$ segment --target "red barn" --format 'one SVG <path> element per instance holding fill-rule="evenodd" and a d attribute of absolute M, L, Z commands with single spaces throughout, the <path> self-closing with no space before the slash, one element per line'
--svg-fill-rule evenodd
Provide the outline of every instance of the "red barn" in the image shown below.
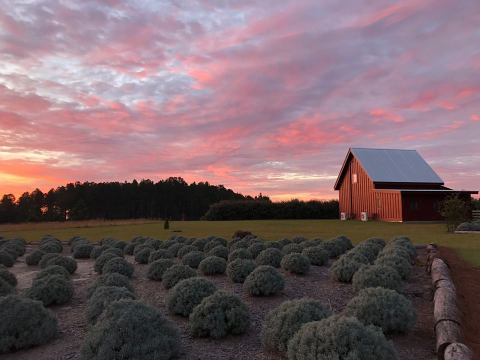
<path fill-rule="evenodd" d="M 476 195 L 477 191 L 458 191 L 445 187 L 443 181 L 418 153 L 414 150 L 351 148 L 347 154 L 335 184 L 335 190 L 339 190 L 339 196 L 340 218 L 345 219 L 375 219 L 389 221 L 427 221 L 442 220 L 440 213 L 440 205 L 447 195 L 457 194 L 467 201 L 471 202 L 471 193 Z"/>

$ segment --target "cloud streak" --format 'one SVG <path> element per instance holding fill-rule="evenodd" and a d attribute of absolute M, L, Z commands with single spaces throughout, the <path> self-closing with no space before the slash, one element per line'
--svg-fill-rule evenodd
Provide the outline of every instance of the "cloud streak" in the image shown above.
<path fill-rule="evenodd" d="M 188 181 L 218 182 L 247 194 L 267 193 L 275 199 L 334 197 L 333 183 L 349 146 L 412 148 L 419 150 L 450 186 L 473 189 L 478 185 L 480 162 L 477 145 L 480 128 L 480 35 L 476 29 L 480 19 L 480 5 L 477 0 L 403 1 L 378 0 L 369 2 L 303 1 L 223 2 L 202 0 L 185 3 L 165 1 L 124 2 L 115 0 L 74 2 L 55 0 L 15 2 L 0 0 L 0 193 L 19 193 L 39 187 L 43 190 L 71 181 L 101 181 L 182 176 Z"/>

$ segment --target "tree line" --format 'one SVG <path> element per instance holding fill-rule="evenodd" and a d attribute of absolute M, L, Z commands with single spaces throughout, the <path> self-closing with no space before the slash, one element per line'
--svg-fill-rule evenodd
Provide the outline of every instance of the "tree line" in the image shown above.
<path fill-rule="evenodd" d="M 4 194 L 0 201 L 0 223 L 104 219 L 108 220 L 119 219 L 136 219 L 140 218 L 182 220 L 236 220 L 259 219 L 322 219 L 338 217 L 338 201 L 303 201 L 295 200 L 280 202 L 272 202 L 269 197 L 260 194 L 254 197 L 243 195 L 221 185 L 212 185 L 207 182 L 194 182 L 188 185 L 182 177 L 171 177 L 157 182 L 149 180 L 126 182 L 77 182 L 50 189 L 47 193 L 37 189 L 31 192 L 25 192 L 17 200 L 13 194 Z"/>
<path fill-rule="evenodd" d="M 227 200 L 212 204 L 203 218 L 207 220 L 250 220 L 273 219 L 337 219 L 339 212 L 339 204 L 337 200 L 318 201 L 316 200 L 306 201 L 294 200 L 278 202 L 273 202 L 264 197 L 253 200 Z"/>
<path fill-rule="evenodd" d="M 54 221 L 96 219 L 118 219 L 157 218 L 177 220 L 195 220 L 200 218 L 208 209 L 210 205 L 223 200 L 245 200 L 254 198 L 237 193 L 220 185 L 212 185 L 207 182 L 202 182 L 187 184 L 181 177 L 172 177 L 156 182 L 149 180 L 126 182 L 82 182 L 71 183 L 52 189 L 45 193 L 38 189 L 31 192 L 26 192 L 17 199 L 11 194 L 4 195 L 0 202 L 0 223 L 12 222 L 45 221 Z"/>

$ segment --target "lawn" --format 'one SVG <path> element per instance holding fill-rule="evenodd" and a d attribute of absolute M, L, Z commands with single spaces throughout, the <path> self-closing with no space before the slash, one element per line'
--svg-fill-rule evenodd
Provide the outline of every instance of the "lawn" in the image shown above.
<path fill-rule="evenodd" d="M 214 235 L 230 238 L 233 232 L 239 229 L 248 230 L 265 239 L 272 240 L 299 235 L 309 238 L 317 237 L 328 238 L 343 234 L 347 236 L 356 242 L 375 236 L 387 239 L 396 235 L 405 235 L 410 237 L 415 244 L 426 244 L 432 242 L 453 248 L 463 257 L 473 265 L 480 266 L 480 234 L 447 234 L 445 225 L 437 223 L 398 223 L 349 221 L 345 222 L 337 220 L 273 220 L 251 221 L 179 221 L 170 223 L 170 230 L 163 230 L 163 222 L 147 220 L 126 220 L 124 221 L 93 221 L 54 223 L 37 223 L 0 225 L 0 236 L 7 237 L 18 236 L 30 241 L 38 240 L 42 235 L 50 234 L 64 240 L 76 235 L 84 236 L 92 240 L 98 240 L 103 237 L 110 236 L 120 239 L 130 239 L 136 235 L 145 235 L 164 239 L 173 234 L 195 237 Z"/>

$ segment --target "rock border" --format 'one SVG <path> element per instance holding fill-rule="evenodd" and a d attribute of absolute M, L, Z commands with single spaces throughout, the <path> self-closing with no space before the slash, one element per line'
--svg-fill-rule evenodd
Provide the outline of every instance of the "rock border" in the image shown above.
<path fill-rule="evenodd" d="M 437 358 L 440 360 L 472 360 L 472 352 L 466 345 L 462 343 L 463 339 L 461 313 L 457 305 L 456 289 L 452 279 L 449 266 L 444 260 L 440 258 L 437 245 L 430 244 L 426 246 L 427 256 L 426 271 L 431 275 L 433 288 L 434 318 L 434 330 L 436 338 L 436 346 Z"/>

